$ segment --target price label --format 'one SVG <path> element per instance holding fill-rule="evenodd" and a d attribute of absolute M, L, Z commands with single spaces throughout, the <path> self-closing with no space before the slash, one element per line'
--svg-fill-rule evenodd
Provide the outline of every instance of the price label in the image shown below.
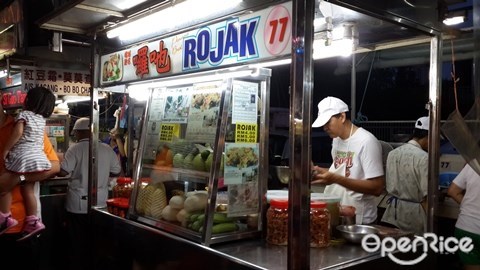
<path fill-rule="evenodd" d="M 291 16 L 289 10 L 284 7 L 283 5 L 279 5 L 272 9 L 267 17 L 266 24 L 264 28 L 264 40 L 266 48 L 271 55 L 277 55 L 281 53 L 291 41 Z"/>

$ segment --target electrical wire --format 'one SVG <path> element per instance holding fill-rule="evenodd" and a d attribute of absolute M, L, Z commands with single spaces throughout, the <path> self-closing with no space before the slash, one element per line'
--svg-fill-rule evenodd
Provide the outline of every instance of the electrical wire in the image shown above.
<path fill-rule="evenodd" d="M 372 61 L 370 66 L 369 71 L 365 85 L 361 103 L 360 102 L 360 107 L 358 111 L 357 116 L 355 120 L 356 123 L 365 122 L 363 121 L 368 121 L 368 117 L 362 114 L 362 109 L 365 98 L 367 91 L 371 74 L 375 60 L 376 56 L 376 52 L 375 50 L 372 59 Z"/>

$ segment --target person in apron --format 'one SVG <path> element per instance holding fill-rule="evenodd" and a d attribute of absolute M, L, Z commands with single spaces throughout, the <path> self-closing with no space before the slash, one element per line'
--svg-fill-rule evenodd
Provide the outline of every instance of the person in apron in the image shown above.
<path fill-rule="evenodd" d="M 356 126 L 350 121 L 348 106 L 341 100 L 335 97 L 325 97 L 318 105 L 318 117 L 312 125 L 312 127 L 323 127 L 324 131 L 333 139 L 331 152 L 333 163 L 329 169 L 313 166 L 312 170 L 314 171 L 311 184 L 322 184 L 326 185 L 324 192 L 341 197 L 341 205 L 355 206 L 356 224 L 371 224 L 376 222 L 377 216 L 377 206 L 375 198 L 383 193 L 385 185 L 384 172 L 382 158 L 382 148 L 380 143 L 373 134 L 362 128 Z"/>
<path fill-rule="evenodd" d="M 418 235 L 422 235 L 426 230 L 426 222 L 427 218 L 425 209 L 423 205 L 426 200 L 428 189 L 428 141 L 429 117 L 421 117 L 416 122 L 412 137 L 407 143 L 391 151 L 387 157 L 386 172 L 386 189 L 390 197 L 387 201 L 387 206 L 381 221 L 392 225 L 402 230 L 412 232 Z"/>

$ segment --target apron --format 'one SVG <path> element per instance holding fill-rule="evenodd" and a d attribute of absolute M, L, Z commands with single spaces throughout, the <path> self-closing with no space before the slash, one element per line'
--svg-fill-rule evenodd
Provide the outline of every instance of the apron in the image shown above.
<path fill-rule="evenodd" d="M 362 224 L 363 220 L 364 212 L 364 205 L 362 201 L 362 194 L 349 190 L 342 186 L 337 184 L 332 184 L 324 188 L 325 189 L 324 193 L 335 195 L 341 198 L 341 205 L 345 205 L 354 206 L 356 210 L 355 212 L 356 218 L 356 224 Z M 335 169 L 334 164 L 329 168 L 329 172 L 345 177 L 346 166 L 345 162 L 339 166 L 339 167 Z"/>
<path fill-rule="evenodd" d="M 342 186 L 337 184 L 331 184 L 325 188 L 324 193 L 331 194 L 335 195 L 341 198 L 341 205 L 347 205 L 354 206 L 356 209 L 355 213 L 356 217 L 356 224 L 362 224 L 363 220 L 364 212 L 364 203 L 360 200 L 362 200 L 363 194 L 349 190 Z M 346 175 L 346 163 L 342 163 L 338 168 L 335 168 L 334 164 L 330 165 L 329 172 L 345 177 Z M 350 139 L 353 131 L 353 123 L 352 125 L 349 137 Z M 349 149 L 350 140 L 347 144 L 347 153 Z"/>

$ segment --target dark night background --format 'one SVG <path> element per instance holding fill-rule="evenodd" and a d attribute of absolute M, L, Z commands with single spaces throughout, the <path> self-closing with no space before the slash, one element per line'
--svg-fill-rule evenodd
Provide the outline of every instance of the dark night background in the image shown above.
<path fill-rule="evenodd" d="M 429 113 L 424 106 L 428 102 L 429 74 L 429 64 L 422 65 L 376 69 L 372 69 L 367 87 L 368 72 L 357 72 L 356 87 L 357 112 L 361 108 L 361 113 L 371 121 L 404 120 L 414 120 Z M 317 116 L 317 103 L 326 96 L 335 96 L 350 104 L 350 90 L 351 78 L 350 74 L 338 75 L 333 74 L 338 63 L 338 59 L 315 61 L 314 88 L 312 110 L 313 117 Z M 474 96 L 474 90 L 472 86 L 472 60 L 455 61 L 456 78 L 460 78 L 457 84 L 459 107 L 461 114 L 465 115 L 473 104 Z M 290 65 L 274 67 L 272 73 L 270 103 L 271 107 L 289 107 L 289 99 L 288 88 L 290 84 Z M 454 88 L 451 76 L 452 66 L 451 62 L 443 62 L 441 120 L 445 120 L 455 108 Z"/>

